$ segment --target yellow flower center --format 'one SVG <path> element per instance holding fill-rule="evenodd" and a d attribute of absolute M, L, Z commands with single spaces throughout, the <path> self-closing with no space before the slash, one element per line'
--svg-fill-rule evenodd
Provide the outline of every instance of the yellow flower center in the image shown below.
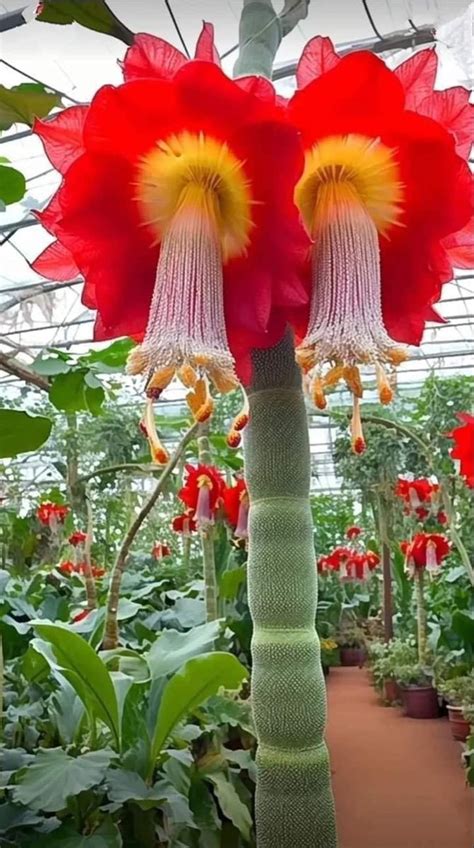
<path fill-rule="evenodd" d="M 152 227 L 159 243 L 178 215 L 196 216 L 207 221 L 211 228 L 218 236 L 224 260 L 243 254 L 249 241 L 249 233 L 252 225 L 250 212 L 251 200 L 249 185 L 243 172 L 243 163 L 231 152 L 226 144 L 204 135 L 183 132 L 158 143 L 157 147 L 145 156 L 141 164 L 138 179 L 138 199 L 145 222 Z"/>
<path fill-rule="evenodd" d="M 334 213 L 334 209 L 340 202 L 351 202 L 359 204 L 364 208 L 380 233 L 384 233 L 398 221 L 401 212 L 400 205 L 403 196 L 398 167 L 394 159 L 392 150 L 379 141 L 356 135 L 327 137 L 306 152 L 304 172 L 295 189 L 295 201 L 300 210 L 306 227 L 313 237 L 319 225 Z"/>

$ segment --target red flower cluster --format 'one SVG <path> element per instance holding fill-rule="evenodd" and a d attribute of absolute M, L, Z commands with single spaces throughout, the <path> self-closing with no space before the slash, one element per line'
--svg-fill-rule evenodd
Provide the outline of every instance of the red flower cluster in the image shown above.
<path fill-rule="evenodd" d="M 87 567 L 85 563 L 75 563 L 69 560 L 60 563 L 58 567 L 58 571 L 65 575 L 76 574 L 85 575 Z M 93 564 L 91 567 L 91 574 L 93 578 L 98 579 L 102 578 L 106 573 L 106 569 L 100 567 Z"/>
<path fill-rule="evenodd" d="M 474 416 L 468 413 L 459 413 L 457 417 L 462 422 L 461 426 L 454 429 L 449 436 L 455 441 L 455 445 L 451 452 L 451 457 L 460 462 L 460 474 L 465 478 L 466 484 L 469 488 L 474 488 Z"/>
<path fill-rule="evenodd" d="M 171 549 L 167 544 L 159 542 L 155 542 L 155 543 L 152 549 L 152 556 L 156 559 L 161 559 L 167 557 L 171 555 Z"/>
<path fill-rule="evenodd" d="M 36 511 L 37 518 L 44 526 L 54 527 L 56 524 L 63 523 L 70 511 L 69 506 L 52 503 L 54 502 L 46 501 L 40 504 Z"/>
<path fill-rule="evenodd" d="M 197 530 L 197 525 L 192 512 L 181 514 L 173 518 L 171 527 L 174 532 L 179 533 L 186 537 Z"/>
<path fill-rule="evenodd" d="M 229 523 L 234 530 L 237 538 L 244 539 L 248 539 L 248 526 L 249 498 L 246 483 L 242 478 L 238 478 L 234 486 L 225 486 L 223 493 L 223 504 L 226 517 Z"/>
<path fill-rule="evenodd" d="M 433 482 L 427 478 L 410 479 L 400 477 L 395 487 L 395 494 L 407 504 L 404 511 L 407 515 L 414 514 L 422 522 L 432 515 L 437 517 L 438 523 L 443 523 L 444 512 L 438 510 L 439 484 Z"/>
<path fill-rule="evenodd" d="M 87 538 L 87 534 L 82 531 L 74 531 L 70 536 L 68 540 L 69 544 L 75 547 L 84 544 Z"/>
<path fill-rule="evenodd" d="M 177 496 L 186 504 L 198 529 L 214 522 L 216 513 L 222 502 L 225 483 L 220 472 L 216 467 L 200 464 L 196 468 L 188 463 L 185 467 L 187 472 L 184 484 Z"/>
<path fill-rule="evenodd" d="M 334 549 L 331 554 L 320 558 L 317 564 L 319 573 L 323 573 L 329 570 L 337 572 L 341 579 L 356 580 L 366 580 L 370 572 L 376 568 L 380 562 L 379 556 L 374 551 L 359 551 L 346 547 L 342 546 Z"/>
<path fill-rule="evenodd" d="M 444 558 L 450 553 L 451 545 L 447 537 L 441 534 L 433 533 L 417 533 L 411 541 L 405 541 L 400 544 L 400 548 L 405 557 L 405 567 L 410 577 L 413 577 L 417 570 L 422 570 L 426 569 L 429 572 L 436 572 L 440 567 Z"/>

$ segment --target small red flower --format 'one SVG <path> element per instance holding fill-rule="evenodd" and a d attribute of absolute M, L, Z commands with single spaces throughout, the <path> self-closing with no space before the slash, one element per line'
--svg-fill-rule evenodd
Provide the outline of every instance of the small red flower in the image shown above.
<path fill-rule="evenodd" d="M 407 515 L 412 509 L 422 521 L 429 513 L 426 509 L 419 514 L 423 504 L 430 504 L 433 498 L 439 491 L 439 485 L 426 478 L 411 479 L 405 478 L 399 478 L 395 487 L 395 494 L 407 504 Z"/>
<path fill-rule="evenodd" d="M 173 518 L 171 526 L 173 531 L 188 536 L 197 529 L 196 522 L 194 519 L 192 512 L 181 514 Z"/>
<path fill-rule="evenodd" d="M 444 558 L 450 553 L 451 545 L 447 537 L 441 534 L 433 533 L 417 533 L 411 541 L 401 542 L 400 547 L 406 558 L 406 566 L 409 576 L 413 577 L 417 569 L 422 570 L 426 569 L 429 572 L 436 572 L 440 567 Z"/>
<path fill-rule="evenodd" d="M 458 414 L 458 418 L 463 424 L 453 430 L 449 437 L 455 441 L 455 445 L 451 452 L 451 457 L 460 462 L 460 474 L 465 478 L 466 484 L 469 488 L 474 488 L 474 416 L 466 412 Z"/>
<path fill-rule="evenodd" d="M 296 356 L 303 370 L 320 389 L 317 394 L 321 406 L 325 389 L 344 380 L 357 402 L 364 391 L 358 366 L 374 363 L 380 401 L 388 404 L 393 396 L 394 370 L 408 355 L 401 343 L 419 345 L 426 320 L 440 320 L 432 306 L 439 298 L 442 285 L 453 277 L 454 250 L 463 251 L 473 210 L 472 179 L 466 159 L 472 140 L 474 123 L 467 90 L 453 89 L 440 93 L 434 91 L 434 73 L 425 71 L 433 56 L 422 51 L 394 72 L 373 52 L 354 52 L 339 58 L 329 40 L 316 37 L 305 47 L 297 71 L 298 89 L 287 107 L 292 121 L 300 131 L 306 155 L 305 169 L 296 187 L 295 199 L 313 243 L 307 278 L 312 297 Z M 358 453 L 364 448 L 357 412 L 353 420 L 353 448 Z"/>
<path fill-rule="evenodd" d="M 189 464 L 185 466 L 187 474 L 184 485 L 179 492 L 178 496 L 192 512 L 198 529 L 213 522 L 217 509 L 221 506 L 224 486 L 224 481 L 218 469 L 214 467 L 200 464 L 196 467 Z"/>
<path fill-rule="evenodd" d="M 67 560 L 60 563 L 58 569 L 62 574 L 67 575 L 74 573 L 76 570 L 75 564 L 71 561 Z"/>
<path fill-rule="evenodd" d="M 37 519 L 45 526 L 53 527 L 59 523 L 63 523 L 70 510 L 68 506 L 52 503 L 54 502 L 46 501 L 40 504 L 36 511 Z"/>
<path fill-rule="evenodd" d="M 437 515 L 437 522 L 440 524 L 444 525 L 448 523 L 448 518 L 446 513 L 442 510 L 440 510 Z"/>
<path fill-rule="evenodd" d="M 239 538 L 244 539 L 248 538 L 248 526 L 249 498 L 246 483 L 242 478 L 238 478 L 234 486 L 225 486 L 223 492 L 223 500 L 224 510 L 228 521 L 235 531 L 235 535 Z"/>
<path fill-rule="evenodd" d="M 430 511 L 423 507 L 417 507 L 415 510 L 416 515 L 420 522 L 424 521 L 430 514 Z"/>
<path fill-rule="evenodd" d="M 72 621 L 74 623 L 78 623 L 86 619 L 89 615 L 91 611 L 92 610 L 84 609 L 86 610 L 81 610 L 80 612 L 73 616 Z"/>
<path fill-rule="evenodd" d="M 75 547 L 85 543 L 87 536 L 86 532 L 80 531 L 74 531 L 71 535 L 68 540 L 69 544 Z"/>
<path fill-rule="evenodd" d="M 155 542 L 155 543 L 152 549 L 152 556 L 156 559 L 161 559 L 167 557 L 171 555 L 171 549 L 167 544 L 159 542 Z"/>
<path fill-rule="evenodd" d="M 106 573 L 106 569 L 92 564 L 91 569 L 91 574 L 94 579 L 99 579 L 103 577 Z"/>
<path fill-rule="evenodd" d="M 346 531 L 346 537 L 350 540 L 352 540 L 356 538 L 362 533 L 362 529 L 360 527 L 356 526 L 350 526 Z"/>

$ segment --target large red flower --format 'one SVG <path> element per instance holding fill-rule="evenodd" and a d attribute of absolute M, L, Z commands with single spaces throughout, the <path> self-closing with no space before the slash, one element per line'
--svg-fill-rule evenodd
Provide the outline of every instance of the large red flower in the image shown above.
<path fill-rule="evenodd" d="M 451 452 L 452 458 L 460 461 L 460 473 L 465 479 L 467 484 L 470 488 L 474 488 L 474 416 L 468 413 L 459 413 L 457 416 L 462 423 L 460 427 L 455 428 L 449 436 L 455 441 L 455 445 Z"/>
<path fill-rule="evenodd" d="M 410 479 L 406 478 L 399 478 L 395 487 L 395 494 L 409 505 L 410 509 L 415 511 L 419 509 L 423 503 L 430 503 L 433 497 L 439 490 L 439 485 L 431 481 L 427 478 Z"/>
<path fill-rule="evenodd" d="M 175 532 L 188 536 L 197 529 L 195 521 L 192 512 L 184 513 L 174 517 L 171 524 L 171 529 Z"/>
<path fill-rule="evenodd" d="M 221 506 L 224 487 L 224 481 L 218 468 L 201 464 L 195 467 L 187 463 L 185 482 L 178 495 L 192 513 L 198 529 L 204 527 L 208 524 L 213 523 L 217 509 Z"/>
<path fill-rule="evenodd" d="M 406 568 L 410 576 L 413 577 L 416 571 L 425 569 L 430 572 L 437 571 L 440 567 L 444 558 L 450 553 L 451 545 L 447 537 L 441 534 L 433 533 L 417 533 L 411 541 L 401 542 L 400 547 L 406 558 Z"/>
<path fill-rule="evenodd" d="M 234 486 L 225 486 L 223 492 L 223 504 L 226 517 L 229 523 L 234 530 L 237 537 L 244 539 L 248 537 L 248 523 L 249 499 L 246 482 L 240 477 Z"/>
<path fill-rule="evenodd" d="M 47 208 L 37 216 L 57 240 L 37 259 L 34 268 L 45 276 L 63 280 L 81 272 L 85 278 L 83 303 L 97 312 L 95 337 L 100 340 L 127 334 L 143 342 L 131 355 L 130 372 L 151 374 L 147 387 L 150 400 L 156 399 L 177 372 L 189 390 L 188 401 L 196 420 L 205 420 L 213 409 L 206 381 L 208 376 L 222 392 L 250 379 L 250 348 L 272 346 L 284 333 L 286 309 L 303 305 L 307 295 L 298 277 L 299 264 L 307 244 L 293 200 L 293 188 L 304 164 L 299 142 L 270 83 L 251 77 L 235 82 L 226 77 L 216 63 L 211 30 L 206 26 L 198 44 L 198 60 L 188 61 L 166 42 L 139 34 L 123 62 L 125 84 L 100 88 L 89 107 L 74 107 L 47 121 L 34 124 L 52 163 L 63 175 L 62 185 Z"/>
<path fill-rule="evenodd" d="M 394 391 L 386 374 L 407 356 L 398 343 L 419 344 L 426 320 L 436 318 L 431 305 L 439 298 L 442 283 L 453 276 L 449 253 L 454 235 L 462 232 L 472 216 L 472 177 L 464 159 L 469 141 L 467 100 L 464 94 L 432 93 L 434 78 L 421 73 L 423 54 L 394 73 L 380 59 L 368 52 L 353 53 L 339 59 L 328 39 L 313 39 L 304 51 L 298 70 L 299 89 L 288 105 L 291 119 L 301 131 L 307 162 L 295 196 L 307 228 L 314 240 L 311 268 L 312 299 L 305 334 L 297 354 L 304 371 L 310 375 L 312 396 L 318 406 L 325 406 L 324 389 L 344 378 L 355 398 L 353 437 L 361 439 L 359 401 L 363 391 L 358 365 L 375 364 L 381 402 L 388 403 Z M 461 104 L 462 118 L 457 118 L 455 104 Z M 331 364 L 328 373 L 321 373 L 325 363 Z"/>
<path fill-rule="evenodd" d="M 69 537 L 68 541 L 71 545 L 75 547 L 79 545 L 84 544 L 87 538 L 87 534 L 82 531 L 74 531 Z"/>

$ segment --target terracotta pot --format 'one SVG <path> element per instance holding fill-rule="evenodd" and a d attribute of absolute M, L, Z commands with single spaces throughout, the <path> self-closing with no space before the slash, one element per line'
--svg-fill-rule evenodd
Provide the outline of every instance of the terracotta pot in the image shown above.
<path fill-rule="evenodd" d="M 385 700 L 392 703 L 400 700 L 401 697 L 400 688 L 397 682 L 392 678 L 388 678 L 384 680 L 384 696 Z"/>
<path fill-rule="evenodd" d="M 439 708 L 437 694 L 436 690 L 430 686 L 400 686 L 401 697 L 405 715 L 412 718 L 421 719 L 430 719 L 439 717 Z"/>
<path fill-rule="evenodd" d="M 448 715 L 452 734 L 454 739 L 465 742 L 470 733 L 470 722 L 463 717 L 462 707 L 448 705 Z"/>
<path fill-rule="evenodd" d="M 362 667 L 366 658 L 365 648 L 342 647 L 340 652 L 341 658 L 341 666 L 357 666 Z"/>

